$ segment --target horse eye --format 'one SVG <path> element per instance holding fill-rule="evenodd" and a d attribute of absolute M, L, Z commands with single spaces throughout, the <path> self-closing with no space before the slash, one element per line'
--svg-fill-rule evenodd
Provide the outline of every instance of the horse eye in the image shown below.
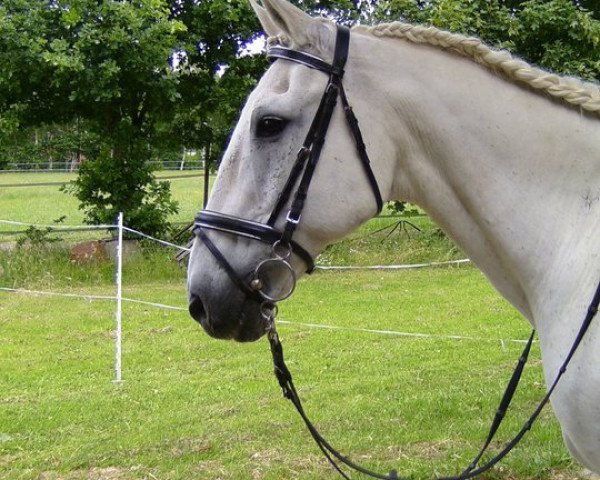
<path fill-rule="evenodd" d="M 257 137 L 261 137 L 262 138 L 275 136 L 283 131 L 288 122 L 280 117 L 272 116 L 265 116 L 260 119 L 257 125 L 256 133 Z"/>

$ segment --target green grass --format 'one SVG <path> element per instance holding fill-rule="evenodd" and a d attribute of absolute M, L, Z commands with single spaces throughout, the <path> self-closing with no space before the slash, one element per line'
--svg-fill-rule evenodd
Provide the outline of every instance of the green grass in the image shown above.
<path fill-rule="evenodd" d="M 26 223 L 51 224 L 57 219 L 64 216 L 64 224 L 77 225 L 83 223 L 83 214 L 78 209 L 78 201 L 71 195 L 61 192 L 59 185 L 20 187 L 2 187 L 2 185 L 36 183 L 67 182 L 77 177 L 75 173 L 31 173 L 0 173 L 0 219 L 18 221 Z M 179 213 L 170 219 L 175 222 L 182 222 L 191 221 L 197 211 L 201 208 L 203 196 L 203 178 L 198 176 L 200 172 L 194 171 L 163 171 L 155 173 L 159 179 L 168 176 L 180 176 L 189 178 L 178 178 L 170 180 L 173 197 L 179 204 Z M 0 231 L 13 231 L 19 229 L 14 227 L 0 224 Z"/>
<path fill-rule="evenodd" d="M 0 292 L 0 478 L 10 480 L 186 480 L 190 479 L 309 480 L 335 478 L 289 403 L 283 398 L 274 378 L 266 341 L 243 345 L 209 339 L 184 311 L 166 310 L 134 303 L 124 303 L 123 385 L 113 385 L 114 302 Z M 289 364 L 307 411 L 328 439 L 355 460 L 382 472 L 395 468 L 414 479 L 455 474 L 471 460 L 483 438 L 522 345 L 505 340 L 526 338 L 529 327 L 473 267 L 407 271 L 318 272 L 302 281 L 293 297 L 281 305 L 279 327 Z M 362 265 L 443 261 L 463 256 L 427 217 L 407 218 L 422 230 L 396 228 L 394 219 L 376 218 L 345 240 L 328 248 L 317 261 L 322 264 Z M 114 295 L 112 262 L 83 266 L 69 262 L 66 245 L 57 243 L 0 252 L 0 286 L 89 295 Z M 485 479 L 582 479 L 562 443 L 559 427 L 548 409 L 523 444 Z M 185 307 L 185 269 L 175 264 L 171 250 L 147 249 L 125 261 L 123 296 Z M 66 223 L 81 223 L 77 206 L 55 187 L 0 189 L 0 218 L 46 223 L 67 214 Z M 537 345 L 517 399 L 500 437 L 508 440 L 545 392 Z M 172 181 L 173 196 L 181 202 L 181 219 L 192 218 L 203 198 L 201 177 Z M 59 181 L 69 174 L 0 175 L 0 183 Z M 402 332 L 406 335 L 368 333 L 364 329 Z M 470 338 L 450 339 L 451 334 Z"/>
<path fill-rule="evenodd" d="M 0 479 L 162 479 L 335 479 L 289 403 L 283 398 L 273 377 L 267 343 L 239 344 L 209 339 L 184 311 L 161 310 L 137 304 L 124 304 L 123 385 L 112 384 L 114 303 L 0 293 Z M 484 437 L 492 414 L 522 345 L 500 340 L 527 337 L 528 324 L 492 290 L 479 271 L 469 267 L 402 272 L 320 272 L 301 282 L 294 297 L 281 305 L 280 332 L 288 361 L 308 413 L 331 442 L 359 462 L 383 472 L 395 468 L 415 479 L 457 473 L 469 460 Z M 548 409 L 530 435 L 487 479 L 577 479 L 579 470 L 564 448 L 556 421 Z M 147 276 L 125 281 L 124 296 L 185 306 L 184 274 L 163 279 Z M 544 393 L 537 345 L 510 418 L 500 432 L 500 438 L 509 438 Z M 60 289 L 72 293 L 113 294 L 108 279 L 97 281 L 93 289 L 82 280 Z M 430 338 L 376 334 L 353 330 L 365 328 L 431 334 Z M 301 326 L 301 322 L 337 326 L 339 331 Z M 483 341 L 448 339 L 448 334 L 476 337 Z"/>
<path fill-rule="evenodd" d="M 426 215 L 418 217 L 408 217 L 390 218 L 380 217 L 372 219 L 345 239 L 327 248 L 318 258 L 318 263 L 322 265 L 380 265 L 435 262 L 442 262 L 466 257 L 432 222 Z"/>
<path fill-rule="evenodd" d="M 70 261 L 68 248 L 62 244 L 46 244 L 23 248 L 10 251 L 0 252 L 0 286 L 14 288 L 35 288 L 39 289 L 96 287 L 114 284 L 115 268 L 114 262 L 107 260 L 84 266 Z M 141 279 L 152 278 L 166 281 L 185 276 L 185 266 L 177 264 L 174 260 L 174 250 L 145 245 L 142 249 L 127 257 L 123 274 L 123 283 L 138 283 Z"/>

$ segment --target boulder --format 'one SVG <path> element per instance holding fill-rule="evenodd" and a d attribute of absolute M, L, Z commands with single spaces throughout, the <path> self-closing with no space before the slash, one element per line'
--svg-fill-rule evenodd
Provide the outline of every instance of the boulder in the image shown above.
<path fill-rule="evenodd" d="M 72 262 L 80 264 L 95 263 L 109 259 L 106 249 L 103 242 L 98 240 L 92 240 L 79 243 L 70 248 L 69 253 L 69 257 Z"/>

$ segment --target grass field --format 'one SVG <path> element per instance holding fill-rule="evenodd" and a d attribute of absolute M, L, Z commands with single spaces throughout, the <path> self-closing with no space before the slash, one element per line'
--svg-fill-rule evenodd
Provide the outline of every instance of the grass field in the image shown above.
<path fill-rule="evenodd" d="M 113 302 L 0 293 L 0 479 L 75 479 L 335 479 L 288 402 L 283 399 L 271 371 L 268 346 L 264 340 L 254 344 L 237 344 L 209 339 L 185 313 L 126 303 L 124 314 L 123 385 L 113 385 Z M 486 433 L 490 419 L 522 345 L 507 340 L 526 338 L 529 326 L 490 287 L 478 271 L 470 267 L 402 272 L 320 272 L 301 283 L 294 297 L 282 304 L 280 330 L 289 364 L 309 414 L 333 443 L 357 460 L 382 471 L 397 468 L 414 479 L 457 473 L 469 460 Z M 579 468 L 570 461 L 551 411 L 547 409 L 536 427 L 507 459 L 485 479 L 577 479 Z M 537 347 L 501 439 L 510 437 L 544 392 Z M 184 278 L 163 281 L 147 279 L 125 285 L 125 296 L 184 307 Z M 113 294 L 112 287 L 101 282 L 97 286 L 60 289 L 70 293 Z M 364 328 L 432 335 L 423 338 L 362 332 Z M 306 327 L 302 323 L 341 327 L 335 330 Z M 449 335 L 469 336 L 473 339 L 450 339 Z"/>
<path fill-rule="evenodd" d="M 50 224 L 59 217 L 65 216 L 63 224 L 81 224 L 83 220 L 83 215 L 78 209 L 78 202 L 74 197 L 60 191 L 60 185 L 37 185 L 18 187 L 2 187 L 6 185 L 16 185 L 67 182 L 75 178 L 76 174 L 60 172 L 50 173 L 0 173 L 0 219 L 18 221 L 27 223 Z M 199 171 L 161 171 L 156 174 L 159 179 L 170 176 L 184 177 L 170 179 L 173 197 L 179 204 L 179 213 L 170 220 L 175 222 L 179 221 L 183 222 L 192 220 L 195 214 L 202 207 L 203 191 L 203 179 Z M 0 231 L 14 230 L 14 227 L 0 225 Z"/>
<path fill-rule="evenodd" d="M 185 311 L 160 309 L 135 303 L 124 303 L 123 384 L 113 385 L 114 301 L 0 292 L 0 479 L 15 480 L 277 480 L 335 478 L 289 402 L 284 400 L 272 372 L 267 342 L 239 345 L 208 338 Z M 522 345 L 509 340 L 527 338 L 529 326 L 490 286 L 476 268 L 464 267 L 407 271 L 319 272 L 301 281 L 295 295 L 281 305 L 279 328 L 288 361 L 307 411 L 325 436 L 351 458 L 383 472 L 395 468 L 402 474 L 418 480 L 457 473 L 468 464 L 483 439 Z M 447 260 L 463 256 L 424 216 L 410 219 L 423 231 L 392 229 L 397 219 L 375 219 L 350 238 L 326 250 L 318 261 L 323 264 L 372 264 Z M 70 263 L 65 245 L 57 244 L 0 252 L 0 287 L 16 287 L 83 295 L 114 295 L 114 266 L 108 262 L 83 267 Z M 536 480 L 573 480 L 584 478 L 567 453 L 551 409 L 547 409 L 523 443 L 484 479 Z M 125 262 L 123 296 L 185 308 L 185 269 L 173 263 L 172 251 L 147 251 Z M 0 218 L 47 223 L 61 215 L 72 215 L 66 223 L 78 223 L 76 209 L 61 192 L 38 194 L 28 188 L 0 189 Z M 537 344 L 509 419 L 498 434 L 501 439 L 511 438 L 545 392 Z M 172 182 L 174 197 L 189 200 L 189 216 L 199 208 L 191 199 L 202 180 L 194 177 Z M 30 182 L 52 181 L 62 174 L 28 176 Z M 394 334 L 368 333 L 365 329 L 398 332 Z M 11 183 L 9 176 L 0 176 L 0 183 Z"/>

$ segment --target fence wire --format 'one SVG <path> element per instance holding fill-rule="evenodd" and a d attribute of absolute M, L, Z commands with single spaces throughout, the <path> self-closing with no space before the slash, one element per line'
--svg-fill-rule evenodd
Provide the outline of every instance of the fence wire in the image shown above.
<path fill-rule="evenodd" d="M 116 275 L 116 295 L 79 294 L 4 287 L 0 287 L 0 292 L 32 296 L 44 296 L 69 298 L 90 301 L 111 301 L 117 304 L 116 314 L 117 332 L 115 365 L 116 383 L 121 382 L 120 366 L 121 362 L 120 336 L 121 324 L 121 303 L 136 304 L 161 309 L 175 311 L 187 311 L 187 307 L 147 301 L 141 299 L 124 297 L 122 294 L 121 275 Z M 506 339 L 477 337 L 458 335 L 447 335 L 372 329 L 346 327 L 323 323 L 312 323 L 298 322 L 281 319 L 277 322 L 292 328 L 314 329 L 355 333 L 394 336 L 419 339 L 499 342 L 504 349 L 504 343 L 522 343 L 527 341 L 522 339 Z M 91 226 L 71 225 L 43 225 L 31 223 L 0 219 L 0 224 L 32 227 L 40 229 L 50 229 L 57 232 L 61 231 L 92 230 L 116 230 L 121 233 L 125 231 L 167 247 L 190 252 L 190 248 L 159 239 L 121 224 L 112 225 L 108 224 Z M 469 262 L 469 258 L 455 261 L 400 265 L 344 266 L 316 265 L 319 270 L 355 270 L 359 269 L 374 270 L 397 270 L 418 269 L 454 265 L 460 265 Z M 118 235 L 117 256 L 117 266 L 121 260 L 122 246 L 122 235 Z"/>

